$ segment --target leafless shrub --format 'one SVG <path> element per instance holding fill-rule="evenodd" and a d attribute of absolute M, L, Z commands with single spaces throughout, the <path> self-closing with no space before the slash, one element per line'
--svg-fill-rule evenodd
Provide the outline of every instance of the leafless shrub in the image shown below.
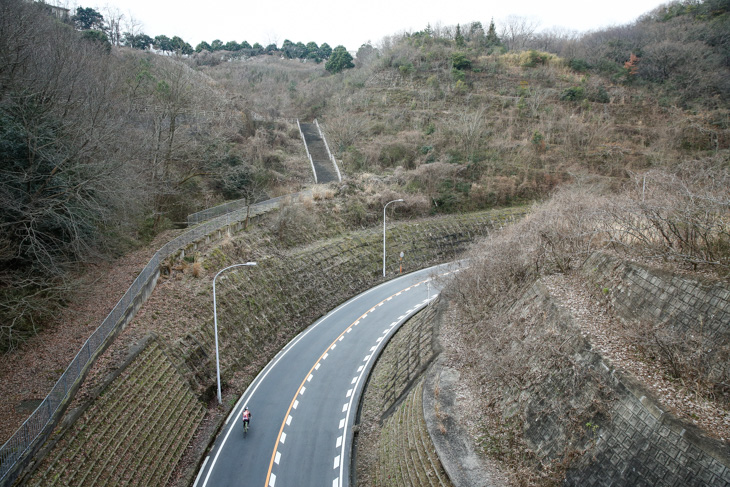
<path fill-rule="evenodd" d="M 45 278 L 39 278 L 14 276 L 8 283 L 1 283 L 0 288 L 0 352 L 8 352 L 15 349 L 26 340 L 33 336 L 62 309 L 62 304 L 71 291 L 72 283 L 60 280 L 52 282 Z"/>
<path fill-rule="evenodd" d="M 468 310 L 476 316 L 498 305 L 505 296 L 516 295 L 518 291 L 537 280 L 540 275 L 556 272 L 567 272 L 579 265 L 594 251 L 606 244 L 603 215 L 600 209 L 603 198 L 587 190 L 570 189 L 560 191 L 550 200 L 537 208 L 525 219 L 487 238 L 473 248 L 470 267 L 459 275 L 452 289 Z"/>
<path fill-rule="evenodd" d="M 323 126 L 333 150 L 340 152 L 353 145 L 362 137 L 364 136 L 367 130 L 367 119 L 354 110 L 358 107 L 353 107 L 353 102 L 350 98 L 346 100 L 342 97 L 336 97 L 328 110 L 327 121 Z"/>
<path fill-rule="evenodd" d="M 313 208 L 314 203 L 310 198 L 300 202 L 294 202 L 287 200 L 281 204 L 280 209 L 270 225 L 271 230 L 283 245 L 293 245 L 311 240 L 313 236 L 316 236 L 321 225 Z"/>
<path fill-rule="evenodd" d="M 725 340 L 717 340 L 701 323 L 699 328 L 691 331 L 678 330 L 667 322 L 653 323 L 642 321 L 634 321 L 621 323 L 621 332 L 645 360 L 659 365 L 666 375 L 678 381 L 694 394 L 728 405 L 730 401 L 730 344 Z"/>
<path fill-rule="evenodd" d="M 716 269 L 721 275 L 727 275 L 730 270 L 730 172 L 720 157 L 682 164 L 673 172 L 654 170 L 634 177 L 633 186 L 629 188 L 624 198 L 616 200 L 610 207 L 609 212 L 613 222 L 610 232 L 612 241 L 617 247 L 650 258 L 687 263 L 695 269 L 700 267 Z"/>
<path fill-rule="evenodd" d="M 317 186 L 313 191 L 312 197 L 314 201 L 320 201 L 334 199 L 336 192 L 332 187 L 325 187 Z"/>

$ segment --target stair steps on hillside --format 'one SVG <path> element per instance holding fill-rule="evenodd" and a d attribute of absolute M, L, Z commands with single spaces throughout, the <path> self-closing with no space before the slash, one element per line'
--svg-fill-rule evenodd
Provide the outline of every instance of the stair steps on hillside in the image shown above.
<path fill-rule="evenodd" d="M 319 135 L 319 131 L 316 124 L 310 123 L 300 123 L 301 130 L 310 155 L 313 163 L 316 176 L 316 182 L 320 184 L 339 181 L 339 177 L 327 150 L 325 143 Z"/>

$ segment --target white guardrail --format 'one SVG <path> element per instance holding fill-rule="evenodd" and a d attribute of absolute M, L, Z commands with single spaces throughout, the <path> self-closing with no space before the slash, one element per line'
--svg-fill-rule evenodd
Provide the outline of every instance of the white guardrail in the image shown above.
<path fill-rule="evenodd" d="M 301 137 L 303 141 L 307 155 L 311 165 L 314 177 L 314 181 L 316 185 L 317 181 L 318 183 L 317 178 L 316 170 L 314 166 L 313 160 L 310 153 L 309 152 L 307 144 L 306 139 L 302 131 L 301 126 L 301 125 L 298 118 L 297 120 L 297 124 L 299 131 Z"/>

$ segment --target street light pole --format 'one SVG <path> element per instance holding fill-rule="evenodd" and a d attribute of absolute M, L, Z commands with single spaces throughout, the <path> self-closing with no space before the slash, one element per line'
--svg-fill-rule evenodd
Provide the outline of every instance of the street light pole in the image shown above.
<path fill-rule="evenodd" d="M 256 266 L 257 262 L 246 262 L 248 263 L 235 264 L 222 269 L 214 276 L 213 283 L 213 294 L 214 316 L 215 345 L 216 353 L 217 388 L 217 397 L 220 405 L 222 403 L 220 374 L 219 355 L 218 334 L 217 318 L 216 295 L 216 278 L 223 272 L 232 268 L 244 266 Z"/>
<path fill-rule="evenodd" d="M 398 200 L 393 200 L 389 202 L 384 206 L 383 215 L 383 277 L 387 276 L 386 275 L 386 209 L 389 204 L 397 202 L 403 202 L 403 199 L 396 199 Z"/>

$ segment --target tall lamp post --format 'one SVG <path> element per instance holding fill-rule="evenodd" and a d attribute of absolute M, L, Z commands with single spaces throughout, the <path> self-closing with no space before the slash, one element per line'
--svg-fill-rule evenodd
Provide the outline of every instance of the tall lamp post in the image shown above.
<path fill-rule="evenodd" d="M 256 266 L 257 262 L 246 262 L 248 263 L 235 264 L 222 269 L 214 276 L 213 283 L 213 294 L 214 316 L 215 345 L 216 353 L 217 384 L 217 397 L 220 405 L 222 404 L 221 387 L 219 356 L 218 334 L 217 319 L 216 296 L 216 279 L 222 272 L 236 267 L 249 266 Z"/>
<path fill-rule="evenodd" d="M 393 200 L 388 202 L 384 207 L 383 214 L 383 277 L 387 276 L 386 275 L 386 209 L 389 204 L 397 202 L 403 202 L 403 199 Z"/>

